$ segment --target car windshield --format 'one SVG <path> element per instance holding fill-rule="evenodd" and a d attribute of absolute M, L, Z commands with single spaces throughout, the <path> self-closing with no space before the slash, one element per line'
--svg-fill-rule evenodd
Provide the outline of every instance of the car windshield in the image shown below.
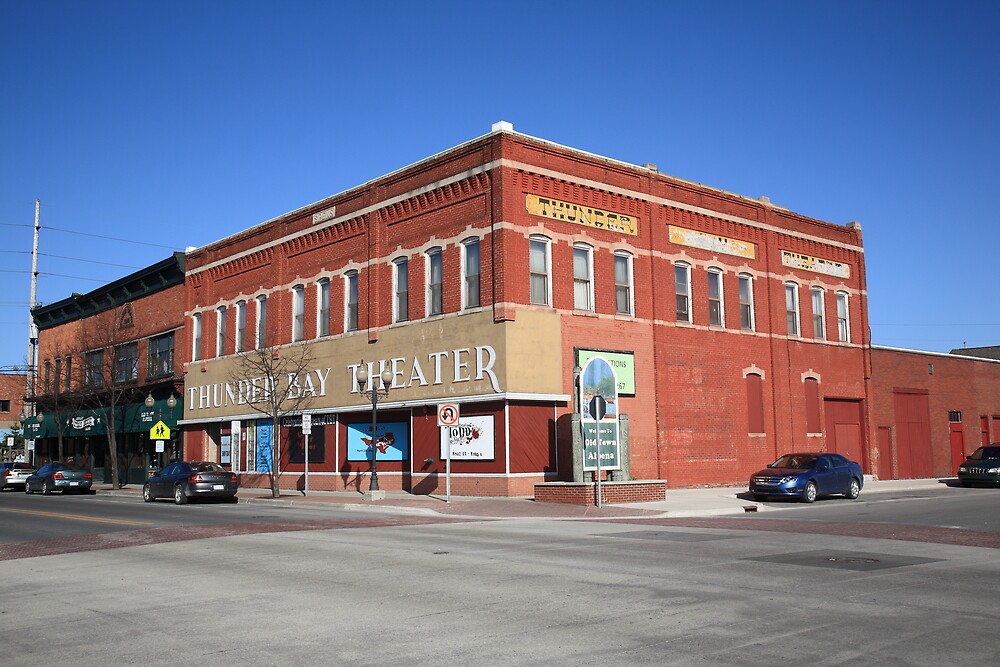
<path fill-rule="evenodd" d="M 816 463 L 816 456 L 805 454 L 795 454 L 782 456 L 769 467 L 774 468 L 809 469 Z"/>
<path fill-rule="evenodd" d="M 981 460 L 988 459 L 986 460 L 1000 459 L 1000 446 L 990 446 L 986 447 L 981 447 L 974 452 L 969 458 L 973 460 Z"/>

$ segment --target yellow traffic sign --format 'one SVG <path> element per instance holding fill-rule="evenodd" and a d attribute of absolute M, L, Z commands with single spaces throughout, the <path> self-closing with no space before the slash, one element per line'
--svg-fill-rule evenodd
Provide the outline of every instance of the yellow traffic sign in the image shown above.
<path fill-rule="evenodd" d="M 158 421 L 150 430 L 150 439 L 155 440 L 165 440 L 170 439 L 170 428 L 162 421 Z"/>

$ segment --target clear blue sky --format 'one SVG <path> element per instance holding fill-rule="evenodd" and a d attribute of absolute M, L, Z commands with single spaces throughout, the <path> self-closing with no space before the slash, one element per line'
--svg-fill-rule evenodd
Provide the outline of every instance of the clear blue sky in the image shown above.
<path fill-rule="evenodd" d="M 1000 2 L 843 1 L 457 2 L 190 2 L 0 0 L 0 282 L 0 366 L 25 363 L 34 199 L 43 201 L 38 301 L 48 303 L 91 289 L 167 257 L 172 250 L 211 242 L 484 134 L 498 119 L 512 122 L 517 131 L 635 164 L 654 162 L 663 172 L 774 203 L 829 222 L 863 224 L 874 344 L 935 351 L 1000 343 L 1000 230 L 995 195 L 1000 185 Z"/>

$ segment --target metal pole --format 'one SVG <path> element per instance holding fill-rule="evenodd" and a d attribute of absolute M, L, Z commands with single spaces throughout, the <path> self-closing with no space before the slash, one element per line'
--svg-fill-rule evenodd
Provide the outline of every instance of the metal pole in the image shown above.
<path fill-rule="evenodd" d="M 452 438 L 451 427 L 444 427 L 447 433 L 446 456 L 446 492 L 447 496 L 446 501 L 450 503 L 451 497 L 451 469 L 452 447 Z"/>
<path fill-rule="evenodd" d="M 309 437 L 311 437 L 307 434 L 304 436 L 305 440 L 305 468 L 304 491 L 304 495 L 308 496 L 309 487 L 308 483 L 309 477 Z"/>
<path fill-rule="evenodd" d="M 371 441 L 372 455 L 370 486 L 369 491 L 380 491 L 377 475 L 377 454 L 378 450 L 377 445 L 377 406 L 378 398 L 377 377 L 371 377 L 372 389 L 372 437 Z"/>
<path fill-rule="evenodd" d="M 596 439 L 597 461 L 596 473 L 597 503 L 598 508 L 602 508 L 601 470 L 600 464 L 601 454 L 601 437 L 600 433 L 601 427 L 601 420 L 596 420 Z"/>
<path fill-rule="evenodd" d="M 26 381 L 26 395 L 29 399 L 27 413 L 34 417 L 37 413 L 37 405 L 34 399 L 35 395 L 35 381 L 37 365 L 37 357 L 38 331 L 30 310 L 34 308 L 37 304 L 38 251 L 40 223 L 40 200 L 36 199 L 35 206 L 33 240 L 31 281 L 30 286 L 29 315 L 29 332 Z M 32 463 L 34 451 L 29 452 L 26 445 L 24 459 L 28 464 Z M 58 378 L 56 383 L 58 387 Z"/>

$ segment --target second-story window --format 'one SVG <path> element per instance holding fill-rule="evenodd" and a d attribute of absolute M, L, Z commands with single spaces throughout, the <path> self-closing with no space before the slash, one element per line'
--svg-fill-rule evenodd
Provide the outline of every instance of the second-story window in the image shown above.
<path fill-rule="evenodd" d="M 227 310 L 225 306 L 222 306 L 217 309 L 217 328 L 216 351 L 216 356 L 220 357 L 225 355 L 227 330 Z"/>
<path fill-rule="evenodd" d="M 677 263 L 675 268 L 676 320 L 679 322 L 692 323 L 691 302 L 691 269 L 689 265 L 681 263 Z"/>
<path fill-rule="evenodd" d="M 66 392 L 70 392 L 72 389 L 72 356 L 66 356 L 64 365 L 65 377 L 65 383 L 64 387 Z"/>
<path fill-rule="evenodd" d="M 114 380 L 116 384 L 133 383 L 137 381 L 138 353 L 138 348 L 137 343 L 134 342 L 114 347 Z"/>
<path fill-rule="evenodd" d="M 202 337 L 202 313 L 195 313 L 192 317 L 192 360 L 197 361 L 201 359 Z"/>
<path fill-rule="evenodd" d="M 151 378 L 171 376 L 174 372 L 174 332 L 150 338 L 148 344 L 148 359 L 147 376 Z"/>
<path fill-rule="evenodd" d="M 408 260 L 405 258 L 398 258 L 393 263 L 393 286 L 394 290 L 393 309 L 393 321 L 396 322 L 408 321 Z"/>
<path fill-rule="evenodd" d="M 433 248 L 427 251 L 426 259 L 427 261 L 427 315 L 440 315 L 443 311 L 443 297 L 442 293 L 443 285 L 443 276 L 442 253 L 440 248 Z"/>
<path fill-rule="evenodd" d="M 256 349 L 264 349 L 267 345 L 267 299 L 266 295 L 261 295 L 256 297 L 257 311 L 257 315 L 255 331 L 255 345 Z"/>
<path fill-rule="evenodd" d="M 592 267 L 592 248 L 585 244 L 575 244 L 573 251 L 574 309 L 579 310 L 594 310 Z"/>
<path fill-rule="evenodd" d="M 52 365 L 50 360 L 46 360 L 44 363 L 44 372 L 43 391 L 46 395 L 50 392 L 51 388 L 51 383 Z"/>
<path fill-rule="evenodd" d="M 244 352 L 246 348 L 246 300 L 241 300 L 236 303 L 235 322 L 235 345 L 234 352 L 239 353 Z"/>
<path fill-rule="evenodd" d="M 295 285 L 292 290 L 292 342 L 302 341 L 304 337 L 305 307 L 305 290 L 303 285 Z"/>
<path fill-rule="evenodd" d="M 530 304 L 541 305 L 551 305 L 550 276 L 550 242 L 548 238 L 540 236 L 532 236 L 529 242 L 530 299 Z"/>
<path fill-rule="evenodd" d="M 799 317 L 799 305 L 798 284 L 790 282 L 785 284 L 786 325 L 788 336 L 800 336 Z"/>
<path fill-rule="evenodd" d="M 616 314 L 632 316 L 634 309 L 632 290 L 632 254 L 620 251 L 614 254 L 614 274 Z"/>
<path fill-rule="evenodd" d="M 753 288 L 753 278 L 748 274 L 741 274 L 738 278 L 740 307 L 740 325 L 742 330 L 747 331 L 755 331 L 755 326 Z"/>
<path fill-rule="evenodd" d="M 317 287 L 317 337 L 323 337 L 330 335 L 330 282 L 328 278 L 318 280 Z"/>
<path fill-rule="evenodd" d="M 707 271 L 708 283 L 708 292 L 709 322 L 710 326 L 725 327 L 723 291 L 723 275 L 721 270 L 716 268 L 712 268 Z"/>
<path fill-rule="evenodd" d="M 820 340 L 826 340 L 825 294 L 824 290 L 819 287 L 813 287 L 811 291 L 812 313 L 814 334 L 814 338 Z"/>
<path fill-rule="evenodd" d="M 104 384 L 104 379 L 103 366 L 105 353 L 103 349 L 89 352 L 85 354 L 84 379 L 85 385 L 89 387 L 102 387 Z"/>
<path fill-rule="evenodd" d="M 837 292 L 836 296 L 838 328 L 838 338 L 840 342 L 850 342 L 850 326 L 848 300 L 848 294 L 845 292 Z"/>
<path fill-rule="evenodd" d="M 358 320 L 358 285 L 359 275 L 356 270 L 350 270 L 345 275 L 345 331 L 356 331 L 359 325 Z"/>
<path fill-rule="evenodd" d="M 470 239 L 462 243 L 462 268 L 463 282 L 462 286 L 463 292 L 462 297 L 463 308 L 473 308 L 481 306 L 480 285 L 480 244 L 478 239 Z"/>

